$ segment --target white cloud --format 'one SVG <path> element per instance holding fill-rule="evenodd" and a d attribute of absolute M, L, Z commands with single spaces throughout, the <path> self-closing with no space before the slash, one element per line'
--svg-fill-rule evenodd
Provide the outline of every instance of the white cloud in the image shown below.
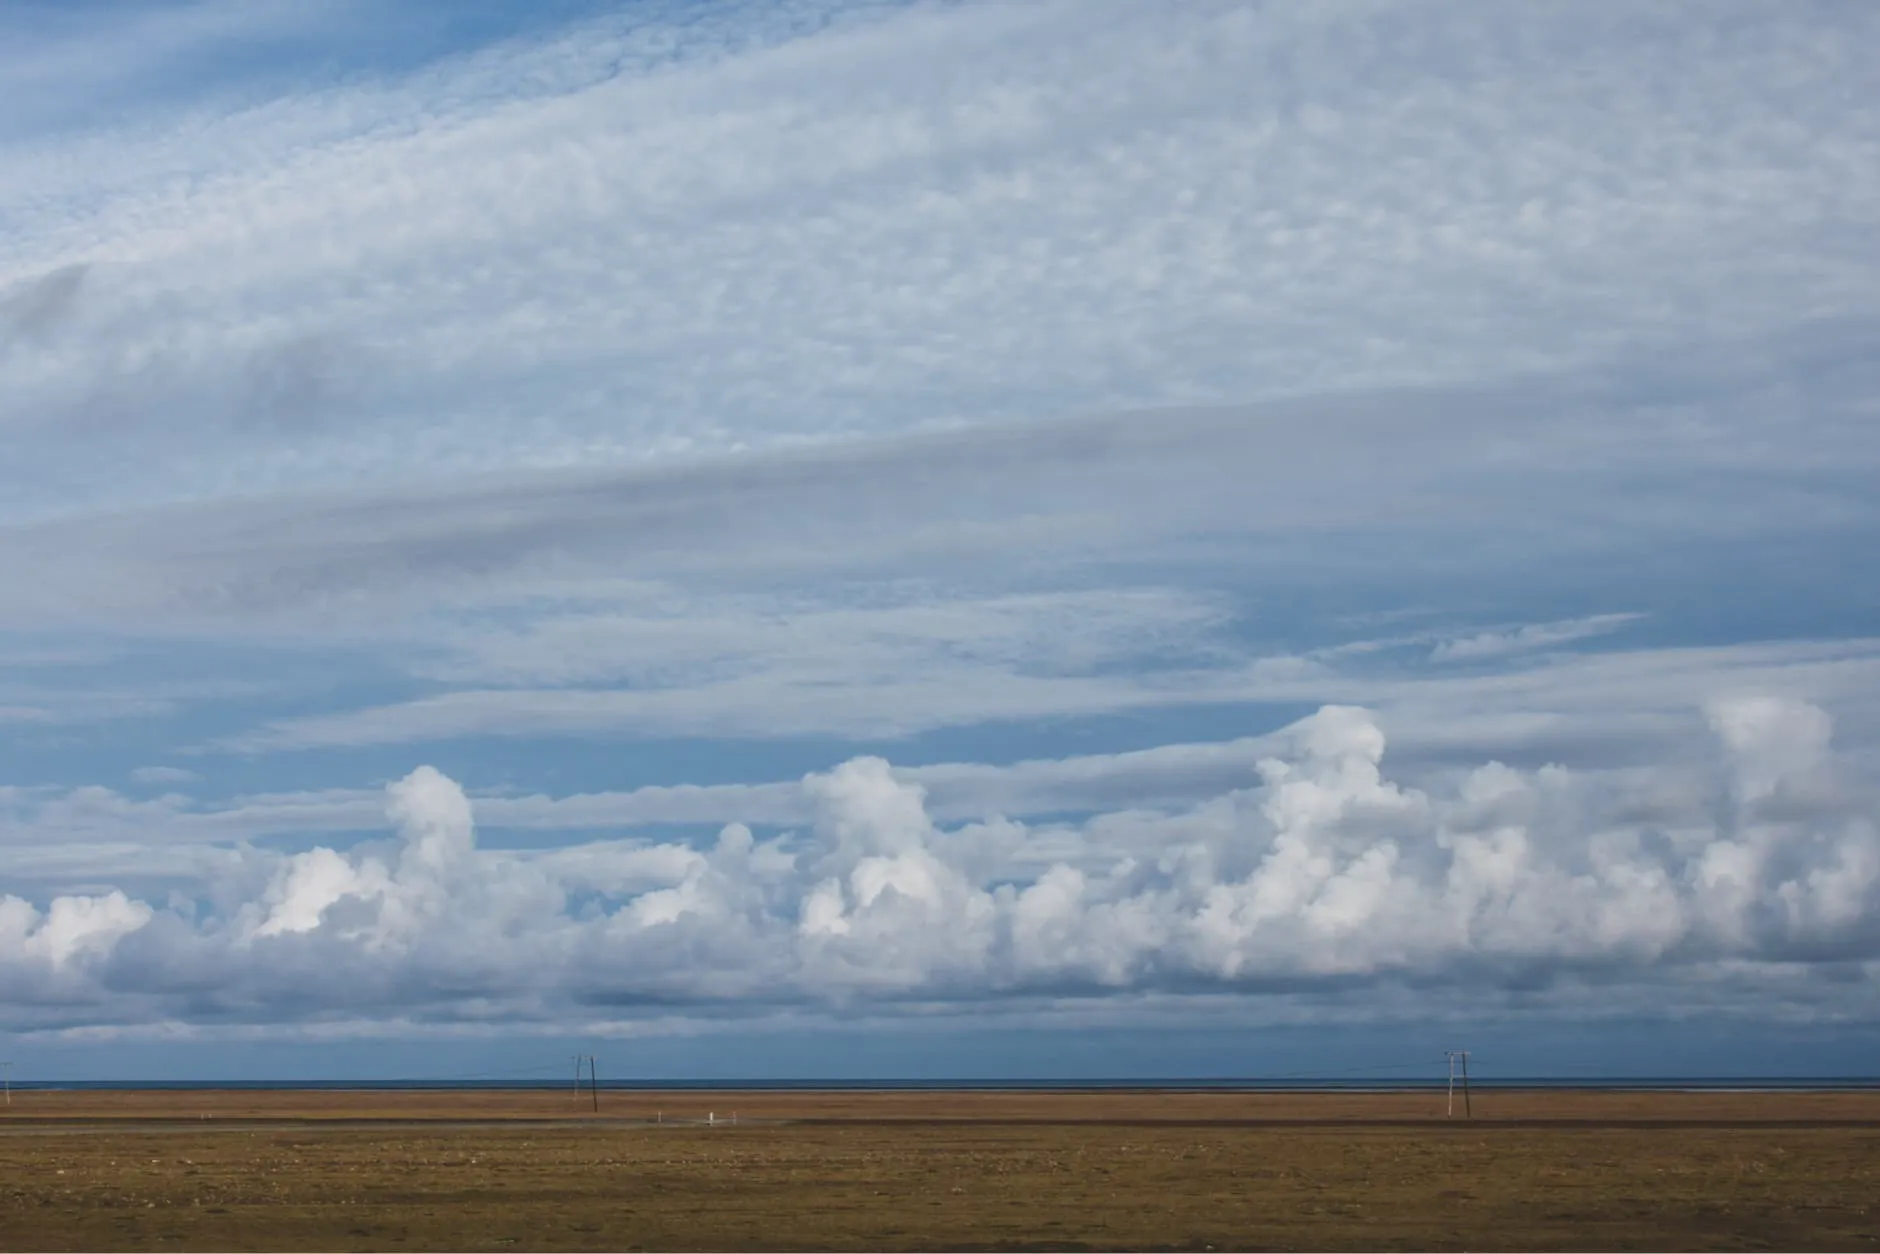
<path fill-rule="evenodd" d="M 1709 722 L 1738 763 L 1738 795 L 1746 802 L 1762 802 L 1783 793 L 1818 794 L 1831 787 L 1827 779 L 1831 722 L 1822 709 L 1776 696 L 1743 696 L 1715 701 L 1709 706 Z"/>
<path fill-rule="evenodd" d="M 1609 633 L 1643 616 L 1636 614 L 1604 614 L 1566 621 L 1525 625 L 1509 630 L 1484 632 L 1438 644 L 1431 652 L 1431 661 L 1478 661 L 1547 648 Z"/>
<path fill-rule="evenodd" d="M 1544 4 L 1489 22 L 1468 8 L 1382 5 L 1288 11 L 1237 4 L 1188 5 L 1175 12 L 1084 2 L 921 7 L 801 37 L 793 18 L 712 22 L 702 48 L 667 58 L 609 44 L 660 45 L 660 29 L 587 28 L 424 69 L 403 83 L 347 86 L 161 125 L 12 140 L 0 165 L 1 283 L 30 284 L 65 265 L 91 266 L 53 338 L 0 364 L 15 513 L 478 469 L 579 464 L 1120 406 L 1229 401 L 1355 386 L 1468 380 L 1604 360 L 1623 347 L 1668 350 L 1790 327 L 1795 318 L 1872 318 L 1875 117 L 1858 105 L 1877 31 L 1863 10 L 1668 5 L 1634 21 Z M 1676 66 L 1675 99 L 1653 89 Z"/>
<path fill-rule="evenodd" d="M 1742 996 L 1781 998 L 1795 963 L 1880 961 L 1880 844 L 1866 792 L 1801 811 L 1772 805 L 1759 780 L 1787 781 L 1814 768 L 1746 725 L 1823 727 L 1821 710 L 1789 698 L 1721 716 L 1722 752 L 1704 769 L 1739 796 L 1725 815 L 1708 805 L 1701 770 L 1683 806 L 1642 819 L 1624 782 L 1554 767 L 1525 771 L 1490 762 L 1439 792 L 1405 787 L 1384 774 L 1385 737 L 1368 711 L 1330 706 L 1286 732 L 1284 755 L 1259 759 L 1238 789 L 1169 813 L 1120 811 L 1061 828 L 935 824 L 923 788 L 867 757 L 804 780 L 809 830 L 761 842 L 735 822 L 708 849 L 609 842 L 535 855 L 477 850 L 469 800 L 452 780 L 423 767 L 388 790 L 398 842 L 283 856 L 249 854 L 251 895 L 191 917 L 114 892 L 58 897 L 42 910 L 14 896 L 1 900 L 0 982 L 16 1029 L 122 1022 L 210 999 L 233 1022 L 284 1023 L 328 1015 L 540 1020 L 650 1002 L 760 1012 L 797 1005 L 870 1004 L 881 1010 L 936 998 L 1029 999 L 1083 990 L 1314 991 L 1333 1002 L 1340 987 L 1466 981 L 1481 989 L 1603 982 L 1616 990 L 1747 979 Z M 1073 856 L 1037 863 L 1036 851 L 1067 834 Z"/>
<path fill-rule="evenodd" d="M 1863 712 L 1880 712 L 1880 640 L 1857 640 L 1662 649 L 1569 655 L 1466 679 L 1398 671 L 1343 671 L 1292 657 L 1230 659 L 1213 665 L 1041 675 L 1002 665 L 951 665 L 938 641 L 933 661 L 917 670 L 876 674 L 865 670 L 800 682 L 785 668 L 670 688 L 542 689 L 468 689 L 391 705 L 288 720 L 231 742 L 232 749 L 261 750 L 410 743 L 464 736 L 526 737 L 626 731 L 639 736 L 895 738 L 940 728 L 1182 707 L 1365 701 L 1420 731 L 1449 719 L 1465 741 L 1489 718 L 1526 719 L 1543 740 L 1550 721 L 1573 723 L 1583 738 L 1632 722 L 1632 734 L 1666 731 L 1665 720 L 1699 703 L 1720 683 L 1782 686 L 1821 699 L 1842 693 Z"/>
<path fill-rule="evenodd" d="M 1702 791 L 1676 772 L 1706 721 L 1740 764 L 1736 778 L 1742 802 L 1804 808 L 1835 804 L 1837 779 L 1862 778 L 1880 765 L 1880 679 L 1874 641 L 1611 651 L 1488 674 L 1312 671 L 1253 676 L 1229 670 L 1181 696 L 1188 704 L 1245 699 L 1292 705 L 1369 699 L 1391 737 L 1398 777 L 1423 789 L 1446 789 L 1486 756 L 1527 763 L 1555 761 L 1627 792 L 1640 819 L 1701 805 Z M 197 794 L 128 795 L 106 788 L 0 788 L 0 873 L 53 891 L 113 881 L 168 885 L 202 871 L 205 852 L 247 842 L 278 844 L 375 832 L 383 822 L 380 798 L 370 789 L 334 788 L 211 799 L 219 770 L 206 766 Z M 928 812 L 942 822 L 1182 808 L 1235 788 L 1254 761 L 1275 752 L 1277 741 L 1267 734 L 1224 741 L 1167 744 L 1141 750 L 1003 762 L 956 761 L 897 767 L 895 777 L 926 790 Z M 480 823 L 516 844 L 567 834 L 745 822 L 770 829 L 807 824 L 815 811 L 796 780 L 709 784 L 651 784 L 629 790 L 594 789 L 557 796 L 506 790 L 477 796 Z M 909 696 L 902 718 L 944 715 L 961 694 L 934 696 L 949 685 L 1004 683 L 999 671 L 942 673 L 941 681 Z M 1769 693 L 1834 704 L 1842 720 L 1838 772 L 1828 769 L 1822 718 Z M 798 717 L 788 699 L 768 708 L 750 691 L 745 729 L 772 734 L 765 720 Z M 1090 688 L 1127 710 L 1148 691 L 1126 674 Z M 885 689 L 862 685 L 845 696 L 864 715 Z"/>
<path fill-rule="evenodd" d="M 14 885 L 37 884 L 54 895 L 111 880 L 170 888 L 218 876 L 246 845 L 377 835 L 384 822 L 383 794 L 369 788 L 261 794 L 207 804 L 176 793 L 140 801 L 97 786 L 67 790 L 0 787 L 0 870 Z M 1275 747 L 1273 737 L 1251 737 L 1228 742 L 1166 745 L 1147 750 L 995 764 L 964 762 L 893 768 L 894 778 L 924 790 L 927 812 L 940 821 L 965 822 L 1134 808 L 1188 806 L 1242 783 L 1252 763 Z M 551 795 L 481 794 L 474 799 L 479 827 L 515 839 L 546 834 L 569 840 L 662 827 L 719 827 L 740 822 L 775 829 L 811 823 L 816 807 L 800 779 L 760 783 L 649 785 L 630 790 Z M 529 855 L 563 868 L 568 878 L 613 893 L 649 881 L 626 865 L 618 843 L 552 846 Z M 633 845 L 656 881 L 686 861 L 683 845 Z M 1048 851 L 1065 847 L 1046 835 L 1033 848 Z"/>
<path fill-rule="evenodd" d="M 107 956 L 121 939 L 147 925 L 154 912 L 144 903 L 131 901 L 118 891 L 96 897 L 57 897 L 43 913 L 17 897 L 0 898 L 0 933 L 14 957 L 13 966 L 26 969 L 29 976 L 42 974 L 56 978 L 77 962 Z"/>
<path fill-rule="evenodd" d="M 484 624 L 456 628 L 440 642 L 443 658 L 417 669 L 426 678 L 532 687 L 613 682 L 657 689 L 764 673 L 780 683 L 825 684 L 928 671 L 952 659 L 960 664 L 1068 674 L 1138 658 L 1146 652 L 1193 653 L 1209 651 L 1208 633 L 1228 619 L 1224 609 L 1181 589 L 1123 588 L 989 596 L 890 586 L 873 589 L 879 603 L 857 605 L 782 594 L 696 598 L 658 587 L 644 588 L 633 611 L 547 613 L 513 630 Z"/>

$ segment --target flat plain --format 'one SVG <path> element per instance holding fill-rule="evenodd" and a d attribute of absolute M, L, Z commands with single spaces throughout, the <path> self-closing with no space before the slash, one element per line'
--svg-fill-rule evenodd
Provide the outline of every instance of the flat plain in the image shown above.
<path fill-rule="evenodd" d="M 464 1249 L 1880 1249 L 1880 1094 L 1488 1090 L 1473 1094 L 1473 1118 L 1446 1118 L 1442 1092 L 601 1092 L 599 1113 L 568 1091 L 18 1091 L 0 1116 L 0 1249 Z"/>

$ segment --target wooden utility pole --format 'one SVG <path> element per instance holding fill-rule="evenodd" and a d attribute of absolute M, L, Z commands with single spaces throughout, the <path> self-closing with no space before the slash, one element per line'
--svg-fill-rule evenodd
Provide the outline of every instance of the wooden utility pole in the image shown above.
<path fill-rule="evenodd" d="M 1472 1118 L 1472 1107 L 1470 1097 L 1468 1071 L 1468 1060 L 1471 1052 L 1465 1050 L 1449 1050 L 1445 1052 L 1449 1065 L 1447 1117 L 1453 1117 L 1453 1110 L 1456 1081 L 1460 1074 L 1465 1105 L 1465 1118 Z"/>
<path fill-rule="evenodd" d="M 595 1057 L 591 1055 L 577 1054 L 573 1056 L 575 1071 L 575 1083 L 574 1092 L 577 1102 L 581 1091 L 584 1065 L 590 1079 L 590 1091 L 593 1110 L 598 1112 L 598 1081 Z"/>

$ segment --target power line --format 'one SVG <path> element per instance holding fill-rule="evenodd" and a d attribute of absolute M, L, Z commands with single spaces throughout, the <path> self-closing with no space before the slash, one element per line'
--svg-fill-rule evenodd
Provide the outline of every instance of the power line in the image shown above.
<path fill-rule="evenodd" d="M 394 1076 L 374 1079 L 364 1082 L 377 1087 L 421 1087 L 440 1084 L 450 1084 L 476 1080 L 533 1077 L 542 1077 L 559 1070 L 560 1064 L 550 1064 L 536 1066 L 441 1075 Z"/>
<path fill-rule="evenodd" d="M 1328 1078 L 1333 1076 L 1408 1070 L 1420 1070 L 1428 1064 L 1423 1062 L 1404 1062 L 1406 1063 L 1383 1064 L 1330 1069 L 1322 1068 L 1284 1073 L 1275 1073 L 1265 1076 L 1251 1076 L 1251 1080 L 1273 1079 Z"/>

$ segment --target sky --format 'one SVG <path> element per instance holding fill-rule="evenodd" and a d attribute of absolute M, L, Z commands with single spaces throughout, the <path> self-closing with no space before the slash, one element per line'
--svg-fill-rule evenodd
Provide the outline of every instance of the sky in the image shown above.
<path fill-rule="evenodd" d="M 0 653 L 0 1048 L 18 1079 L 421 1078 L 560 1073 L 575 1048 L 624 1078 L 1442 1074 L 1444 1048 L 1474 1048 L 1482 1075 L 1872 1073 L 1880 1027 L 1880 245 L 1880 8 L 1846 3 L 947 2 L 97 2 L 0 6 Z"/>

